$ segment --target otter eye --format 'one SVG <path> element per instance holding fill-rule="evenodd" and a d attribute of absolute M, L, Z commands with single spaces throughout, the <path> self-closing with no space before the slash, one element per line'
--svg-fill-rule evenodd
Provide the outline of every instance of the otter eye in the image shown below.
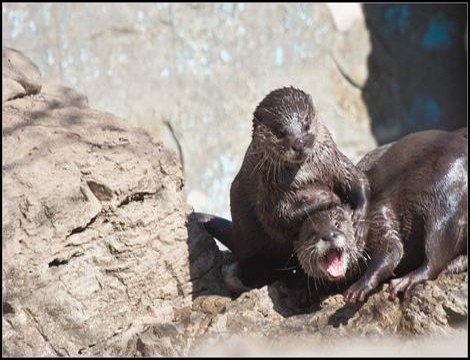
<path fill-rule="evenodd" d="M 273 132 L 275 132 L 275 134 L 278 138 L 282 138 L 286 136 L 286 131 L 282 129 L 277 129 Z"/>
<path fill-rule="evenodd" d="M 308 123 L 304 125 L 303 128 L 303 129 L 305 132 L 310 130 L 310 123 Z"/>
<path fill-rule="evenodd" d="M 335 224 L 334 224 L 337 229 L 341 228 L 340 227 L 340 223 L 339 222 L 335 222 Z"/>

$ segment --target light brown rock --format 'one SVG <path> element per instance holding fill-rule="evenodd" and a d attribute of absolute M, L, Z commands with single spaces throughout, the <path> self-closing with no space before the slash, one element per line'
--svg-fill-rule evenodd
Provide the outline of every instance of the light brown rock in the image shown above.
<path fill-rule="evenodd" d="M 108 347 L 112 343 L 130 336 L 134 331 L 143 332 L 148 324 L 172 322 L 175 308 L 191 304 L 194 289 L 204 287 L 205 275 L 221 258 L 214 243 L 195 229 L 189 237 L 186 219 L 189 209 L 183 201 L 181 167 L 175 156 L 147 133 L 110 114 L 99 112 L 88 107 L 86 98 L 71 88 L 45 86 L 38 95 L 29 94 L 5 102 L 3 108 L 3 300 L 5 315 L 3 321 L 3 352 L 10 356 L 69 356 L 81 354 L 128 354 L 124 348 Z M 25 61 L 15 73 L 24 73 L 21 68 Z M 190 249 L 192 266 L 188 261 Z"/>
<path fill-rule="evenodd" d="M 26 95 L 35 94 L 39 92 L 42 85 L 40 72 L 37 66 L 27 57 L 21 52 L 17 50 L 9 48 L 3 48 L 2 55 L 2 102 Z"/>

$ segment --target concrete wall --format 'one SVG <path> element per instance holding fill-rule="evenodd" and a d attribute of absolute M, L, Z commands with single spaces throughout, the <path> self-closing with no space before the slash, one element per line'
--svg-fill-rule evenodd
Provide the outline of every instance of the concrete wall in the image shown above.
<path fill-rule="evenodd" d="M 2 4 L 3 45 L 21 50 L 37 64 L 43 73 L 44 81 L 72 86 L 87 95 L 93 107 L 113 113 L 147 129 L 178 152 L 184 164 L 185 190 L 189 201 L 196 209 L 229 216 L 229 187 L 240 165 L 251 135 L 252 113 L 260 100 L 274 88 L 291 85 L 301 88 L 312 95 L 324 122 L 331 130 L 341 150 L 355 161 L 377 144 L 371 133 L 371 115 L 376 135 L 381 133 L 375 130 L 387 108 L 387 100 L 396 95 L 393 91 L 383 91 L 381 74 L 388 72 L 386 62 L 374 69 L 374 80 L 369 75 L 372 56 L 380 56 L 375 35 L 370 36 L 371 23 L 385 24 L 387 8 L 363 9 L 357 4 L 214 4 L 127 4 Z M 397 110 L 393 118 L 386 117 L 385 138 L 391 138 L 408 129 L 402 127 L 396 133 L 389 129 L 401 121 L 404 113 Z M 422 23 L 413 16 L 417 12 L 413 8 L 409 17 L 414 27 Z M 441 110 L 440 125 L 447 120 L 445 111 Z M 391 14 L 392 20 L 400 24 L 400 16 Z M 393 86 L 394 76 L 384 79 Z M 402 61 L 393 66 L 408 66 Z"/>
<path fill-rule="evenodd" d="M 42 71 L 45 82 L 55 82 L 75 87 L 87 95 L 92 106 L 113 113 L 149 130 L 175 149 L 181 148 L 186 180 L 185 188 L 188 199 L 197 209 L 229 215 L 229 186 L 239 167 L 250 138 L 252 113 L 258 102 L 270 91 L 277 87 L 288 85 L 299 87 L 312 94 L 325 122 L 329 126 L 342 149 L 355 159 L 376 144 L 369 132 L 369 121 L 360 90 L 351 85 L 339 70 L 339 65 L 361 84 L 367 80 L 366 60 L 370 47 L 363 16 L 358 4 L 337 10 L 316 4 L 3 4 L 3 45 L 19 49 L 32 58 Z M 338 20 L 335 26 L 332 10 Z M 348 38 L 354 37 L 354 47 Z"/>

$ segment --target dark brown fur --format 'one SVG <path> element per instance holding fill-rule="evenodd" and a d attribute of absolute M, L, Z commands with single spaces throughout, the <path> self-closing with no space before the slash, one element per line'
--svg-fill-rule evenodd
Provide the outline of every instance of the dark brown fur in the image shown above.
<path fill-rule="evenodd" d="M 346 299 L 352 302 L 361 301 L 384 280 L 394 277 L 390 283 L 390 297 L 395 298 L 399 292 L 405 292 L 418 283 L 435 278 L 443 271 L 461 272 L 467 268 L 467 201 L 468 161 L 466 131 L 462 129 L 454 133 L 436 130 L 425 131 L 409 135 L 385 148 L 379 148 L 357 165 L 367 173 L 371 187 L 371 205 L 368 220 L 369 228 L 367 240 L 366 251 L 371 254 L 371 259 L 363 276 L 345 292 Z"/>
<path fill-rule="evenodd" d="M 272 269 L 285 267 L 288 260 L 294 257 L 294 242 L 298 237 L 301 225 L 308 215 L 344 203 L 350 204 L 354 212 L 353 219 L 356 230 L 356 236 L 361 242 L 364 237 L 364 221 L 368 206 L 368 186 L 366 177 L 339 151 L 328 130 L 320 121 L 309 95 L 300 90 L 291 87 L 275 90 L 266 96 L 254 111 L 252 140 L 247 150 L 241 167 L 231 186 L 231 204 L 232 224 L 221 223 L 222 219 L 199 214 L 209 232 L 232 250 L 238 262 L 231 275 L 240 276 L 243 283 L 253 284 L 253 277 L 268 279 Z"/>
<path fill-rule="evenodd" d="M 348 278 L 351 277 L 351 273 L 359 273 L 359 262 L 365 262 L 363 253 L 364 243 L 356 241 L 355 234 L 354 225 L 352 221 L 352 212 L 348 206 L 339 206 L 334 208 L 317 212 L 309 216 L 302 225 L 298 239 L 294 243 L 297 257 L 300 265 L 305 273 L 314 280 L 318 282 L 345 280 L 345 274 L 348 273 Z M 340 258 L 344 274 L 339 277 L 332 277 L 325 267 L 325 262 L 330 252 L 334 252 Z"/>

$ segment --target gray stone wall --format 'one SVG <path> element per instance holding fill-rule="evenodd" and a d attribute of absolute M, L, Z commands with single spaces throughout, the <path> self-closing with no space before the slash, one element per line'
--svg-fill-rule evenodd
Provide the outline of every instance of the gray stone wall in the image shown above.
<path fill-rule="evenodd" d="M 274 88 L 291 85 L 301 88 L 312 95 L 324 122 L 331 130 L 341 150 L 354 160 L 376 145 L 371 135 L 369 116 L 360 91 L 368 78 L 367 60 L 371 47 L 363 13 L 359 5 L 285 4 L 177 4 L 2 4 L 3 45 L 22 51 L 38 65 L 46 82 L 70 86 L 87 95 L 92 107 L 112 113 L 148 130 L 178 152 L 183 163 L 187 201 L 198 210 L 229 216 L 229 187 L 240 165 L 251 135 L 252 112 L 260 100 Z"/>

